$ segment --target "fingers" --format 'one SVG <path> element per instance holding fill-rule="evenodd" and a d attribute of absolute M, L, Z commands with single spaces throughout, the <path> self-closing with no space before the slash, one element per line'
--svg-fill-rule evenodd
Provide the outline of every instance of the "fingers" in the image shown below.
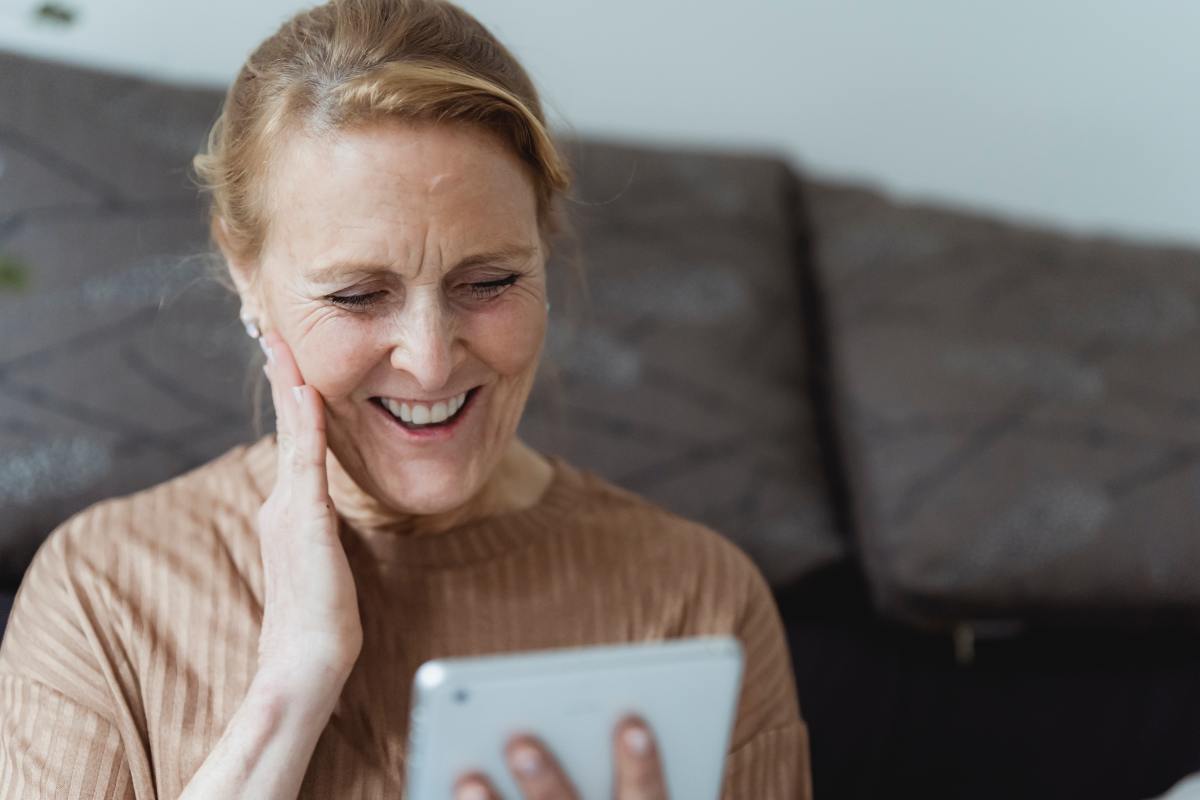
<path fill-rule="evenodd" d="M 266 332 L 258 340 L 267 358 L 264 368 L 264 372 L 268 379 L 271 390 L 272 399 L 276 420 L 276 434 L 282 445 L 286 436 L 289 445 L 291 427 L 288 423 L 294 415 L 291 399 L 286 395 L 287 389 L 278 373 L 276 353 L 283 351 L 277 341 L 272 346 L 272 340 L 278 337 Z"/>
<path fill-rule="evenodd" d="M 667 789 L 659 752 L 648 725 L 638 717 L 627 717 L 617 726 L 614 736 L 614 750 L 616 754 L 615 785 L 615 800 L 667 800 Z"/>
<path fill-rule="evenodd" d="M 309 385 L 292 387 L 298 412 L 294 437 L 295 447 L 292 459 L 293 479 L 302 496 L 325 502 L 328 496 L 326 461 L 326 434 L 323 402 L 318 392 Z"/>
<path fill-rule="evenodd" d="M 289 389 L 293 386 L 305 383 L 289 346 L 276 331 L 271 330 L 264 333 L 261 339 L 264 348 L 268 350 L 268 364 L 272 371 L 274 380 L 278 379 L 282 386 Z"/>
<path fill-rule="evenodd" d="M 285 341 L 276 332 L 270 331 L 263 334 L 259 340 L 267 359 L 264 370 L 270 382 L 276 418 L 277 433 L 281 446 L 289 448 L 293 443 L 297 413 L 295 396 L 292 392 L 292 387 L 304 384 L 290 349 Z"/>
<path fill-rule="evenodd" d="M 614 732 L 615 771 L 614 800 L 668 800 L 667 787 L 659 752 L 648 725 L 635 715 L 622 720 Z M 505 752 L 507 762 L 524 800 L 577 800 L 577 793 L 555 758 L 538 740 L 528 736 L 517 736 L 510 741 Z M 463 777 L 455 787 L 455 800 L 498 800 L 498 794 L 483 775 L 474 774 Z"/>
<path fill-rule="evenodd" d="M 454 800 L 500 800 L 499 793 L 483 775 L 471 774 L 463 777 L 455 786 L 454 793 Z"/>
<path fill-rule="evenodd" d="M 577 800 L 576 792 L 557 761 L 543 745 L 535 739 L 525 736 L 518 736 L 511 740 L 505 752 L 509 767 L 522 793 L 524 800 Z"/>
<path fill-rule="evenodd" d="M 268 358 L 265 371 L 269 379 L 276 413 L 279 448 L 278 478 L 289 480 L 300 496 L 325 504 L 328 494 L 326 466 L 326 426 L 323 400 L 314 388 L 306 385 L 288 345 L 275 331 L 268 331 L 259 339 Z"/>

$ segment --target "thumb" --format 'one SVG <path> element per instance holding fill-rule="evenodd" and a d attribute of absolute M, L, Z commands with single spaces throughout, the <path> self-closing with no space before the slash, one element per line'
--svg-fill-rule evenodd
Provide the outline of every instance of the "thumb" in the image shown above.
<path fill-rule="evenodd" d="M 297 385 L 292 388 L 298 413 L 294 433 L 295 440 L 292 464 L 294 485 L 298 495 L 315 504 L 328 503 L 328 482 L 326 466 L 326 426 L 323 400 L 318 392 L 309 385 Z"/>

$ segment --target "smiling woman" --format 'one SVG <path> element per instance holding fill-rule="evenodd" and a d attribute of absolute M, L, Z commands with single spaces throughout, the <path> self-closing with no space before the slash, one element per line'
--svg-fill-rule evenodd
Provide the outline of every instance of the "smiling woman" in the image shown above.
<path fill-rule="evenodd" d="M 247 314 L 259 320 L 263 330 L 276 330 L 293 351 L 300 373 L 324 400 L 335 486 L 358 486 L 383 509 L 401 510 L 411 531 L 441 530 L 466 520 L 510 509 L 511 502 L 484 486 L 502 475 L 517 476 L 537 496 L 551 478 L 548 464 L 515 441 L 514 434 L 536 373 L 546 329 L 546 243 L 539 228 L 535 181 L 501 136 L 481 126 L 440 124 L 391 118 L 359 123 L 332 136 L 294 134 L 277 146 L 264 195 L 270 199 L 269 223 L 254 263 L 240 259 L 226 229 L 219 237 Z M 507 457 L 505 473 L 495 469 Z"/>
<path fill-rule="evenodd" d="M 410 684 L 420 663 L 433 658 L 718 634 L 737 635 L 745 653 L 745 674 L 725 772 L 724 797 L 769 800 L 808 796 L 807 743 L 779 618 L 766 583 L 745 555 L 722 537 L 524 444 L 516 435 L 547 333 L 547 266 L 570 176 L 547 131 L 535 89 L 518 63 L 480 24 L 456 6 L 436 0 L 337 0 L 294 17 L 252 54 L 230 91 L 195 171 L 211 200 L 211 231 L 241 301 L 248 334 L 261 338 L 276 416 L 276 431 L 160 486 L 93 506 L 55 530 L 28 571 L 0 652 L 0 795 L 27 797 L 402 797 Z M 668 797 L 653 731 L 635 716 L 615 727 L 617 800 Z M 565 798 L 589 791 L 556 768 L 553 743 L 517 735 L 503 746 L 526 797 Z M 454 790 L 460 798 L 496 796 L 483 776 L 464 773 Z"/>

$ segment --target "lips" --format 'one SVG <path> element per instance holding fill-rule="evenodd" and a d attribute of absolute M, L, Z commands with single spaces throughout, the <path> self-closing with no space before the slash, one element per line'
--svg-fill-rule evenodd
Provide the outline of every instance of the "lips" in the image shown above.
<path fill-rule="evenodd" d="M 429 422 L 422 425 L 401 419 L 392 409 L 396 409 L 397 403 L 389 401 L 385 403 L 383 397 L 372 397 L 371 402 L 386 418 L 391 426 L 401 431 L 411 439 L 442 439 L 450 437 L 466 417 L 474 404 L 474 399 L 482 386 L 476 386 L 466 392 L 466 397 L 453 415 L 440 422 Z"/>
<path fill-rule="evenodd" d="M 454 417 L 465 404 L 468 392 L 464 392 L 449 399 L 425 403 L 404 401 L 391 398 L 379 398 L 379 402 L 394 416 L 404 423 L 416 426 L 442 423 Z"/>

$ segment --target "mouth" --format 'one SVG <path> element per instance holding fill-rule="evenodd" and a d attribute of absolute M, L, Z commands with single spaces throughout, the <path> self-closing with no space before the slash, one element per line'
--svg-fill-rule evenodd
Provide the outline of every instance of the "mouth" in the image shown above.
<path fill-rule="evenodd" d="M 453 431 L 465 417 L 473 405 L 473 401 L 482 387 L 475 387 L 468 391 L 447 400 L 430 403 L 414 403 L 381 397 L 370 397 L 370 403 L 380 410 L 390 422 L 411 435 L 422 438 L 443 436 Z"/>

